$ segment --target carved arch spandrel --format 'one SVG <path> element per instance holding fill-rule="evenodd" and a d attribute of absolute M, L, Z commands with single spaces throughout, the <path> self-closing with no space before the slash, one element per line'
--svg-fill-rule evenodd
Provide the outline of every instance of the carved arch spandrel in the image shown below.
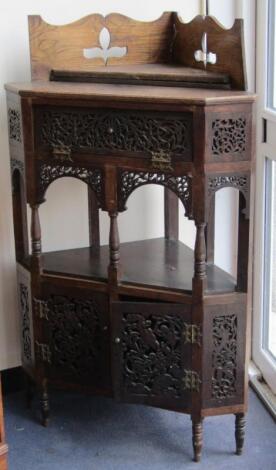
<path fill-rule="evenodd" d="M 37 171 L 38 173 L 38 182 L 37 195 L 38 203 L 43 203 L 45 200 L 45 195 L 50 184 L 58 179 L 65 177 L 72 177 L 80 180 L 87 184 L 95 193 L 100 208 L 104 208 L 105 203 L 104 184 L 104 179 L 103 170 L 98 168 L 88 168 L 71 165 L 42 163 L 38 167 Z"/>
<path fill-rule="evenodd" d="M 163 186 L 174 192 L 181 201 L 185 209 L 185 214 L 188 218 L 192 218 L 192 179 L 189 175 L 176 176 L 166 173 L 150 172 L 136 171 L 123 170 L 119 171 L 118 184 L 118 208 L 120 212 L 126 210 L 126 203 L 129 197 L 135 189 L 148 184 L 155 184 Z"/>
<path fill-rule="evenodd" d="M 250 214 L 250 172 L 245 172 L 243 173 L 219 174 L 213 174 L 207 176 L 206 190 L 206 195 L 207 207 L 210 207 L 210 203 L 216 192 L 222 189 L 227 187 L 231 188 L 236 189 L 242 193 L 244 197 L 245 202 L 244 215 L 247 220 Z"/>

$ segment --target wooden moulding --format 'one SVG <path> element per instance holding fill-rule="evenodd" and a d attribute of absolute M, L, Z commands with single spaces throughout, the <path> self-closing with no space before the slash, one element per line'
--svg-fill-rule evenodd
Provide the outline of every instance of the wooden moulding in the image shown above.
<path fill-rule="evenodd" d="M 140 84 L 148 83 L 151 77 L 155 85 L 164 85 L 169 80 L 176 86 L 191 86 L 204 86 L 204 82 L 214 82 L 212 87 L 228 88 L 228 76 L 233 89 L 246 90 L 246 81 L 243 36 L 243 20 L 236 20 L 232 28 L 226 29 L 211 17 L 198 16 L 188 23 L 184 23 L 175 12 L 166 12 L 156 21 L 139 21 L 114 13 L 104 16 L 97 14 L 89 15 L 75 22 L 65 25 L 49 25 L 39 16 L 29 16 L 29 28 L 32 75 L 32 80 L 43 79 L 48 80 L 52 71 L 52 79 L 72 81 L 94 81 L 105 82 L 110 78 L 116 83 L 132 83 L 134 78 Z M 83 49 L 98 48 L 98 53 L 104 50 L 100 38 L 100 33 L 104 28 L 108 30 L 110 36 L 105 51 L 109 51 L 113 48 L 122 48 L 120 56 L 86 57 Z M 202 50 L 202 39 L 206 32 L 208 51 L 217 55 L 217 63 L 206 65 L 195 60 L 195 52 Z M 79 79 L 73 75 L 77 73 L 81 74 Z M 143 67 L 137 69 L 134 65 Z M 213 72 L 213 77 L 207 75 Z"/>

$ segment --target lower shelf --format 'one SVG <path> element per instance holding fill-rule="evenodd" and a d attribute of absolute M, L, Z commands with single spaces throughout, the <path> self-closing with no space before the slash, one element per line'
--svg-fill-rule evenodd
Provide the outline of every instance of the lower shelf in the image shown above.
<path fill-rule="evenodd" d="M 147 240 L 124 243 L 120 245 L 120 254 L 123 273 L 122 278 L 123 283 L 142 285 L 172 290 L 192 291 L 192 281 L 194 269 L 194 252 L 180 241 L 170 241 L 163 238 Z M 90 247 L 43 253 L 43 268 L 45 273 L 92 279 L 99 281 L 107 281 L 107 269 L 109 262 L 109 245 L 98 248 Z M 235 279 L 215 265 L 209 264 L 207 268 L 207 292 L 212 293 L 235 292 Z"/>

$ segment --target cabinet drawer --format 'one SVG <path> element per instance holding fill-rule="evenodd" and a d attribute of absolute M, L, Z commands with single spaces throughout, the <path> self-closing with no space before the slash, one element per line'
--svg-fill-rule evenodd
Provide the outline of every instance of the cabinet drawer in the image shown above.
<path fill-rule="evenodd" d="M 134 110 L 99 109 L 93 108 L 46 106 L 40 106 L 35 108 L 36 148 L 49 152 L 56 157 L 64 155 L 70 158 L 72 154 L 81 152 L 94 154 L 142 157 L 152 158 L 153 154 L 162 154 L 188 161 L 192 161 L 192 113 L 159 112 Z"/>
<path fill-rule="evenodd" d="M 114 387 L 115 396 L 121 401 L 147 404 L 153 406 L 163 406 L 173 409 L 186 410 L 190 407 L 192 392 L 199 392 L 200 383 L 192 380 L 191 373 L 192 346 L 188 331 L 191 324 L 191 307 L 187 305 L 140 302 L 113 302 L 112 307 L 112 352 Z"/>

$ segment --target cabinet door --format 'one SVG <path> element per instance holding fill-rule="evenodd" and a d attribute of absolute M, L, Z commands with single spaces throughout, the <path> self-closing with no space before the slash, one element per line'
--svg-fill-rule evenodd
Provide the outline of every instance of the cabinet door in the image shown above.
<path fill-rule="evenodd" d="M 140 403 L 172 409 L 181 409 L 185 411 L 189 408 L 191 393 L 184 375 L 191 372 L 191 343 L 189 339 L 189 331 L 191 323 L 191 306 L 159 303 L 121 302 L 113 302 L 112 307 L 112 351 L 114 390 L 116 398 L 124 402 Z"/>
<path fill-rule="evenodd" d="M 42 319 L 45 343 L 42 347 L 48 351 L 47 358 L 48 362 L 47 367 L 48 375 L 52 380 L 87 386 L 103 391 L 110 387 L 110 359 L 108 313 L 108 298 L 105 294 L 97 293 L 87 289 L 78 289 L 71 287 L 48 286 L 44 286 L 43 305 L 44 314 Z"/>

